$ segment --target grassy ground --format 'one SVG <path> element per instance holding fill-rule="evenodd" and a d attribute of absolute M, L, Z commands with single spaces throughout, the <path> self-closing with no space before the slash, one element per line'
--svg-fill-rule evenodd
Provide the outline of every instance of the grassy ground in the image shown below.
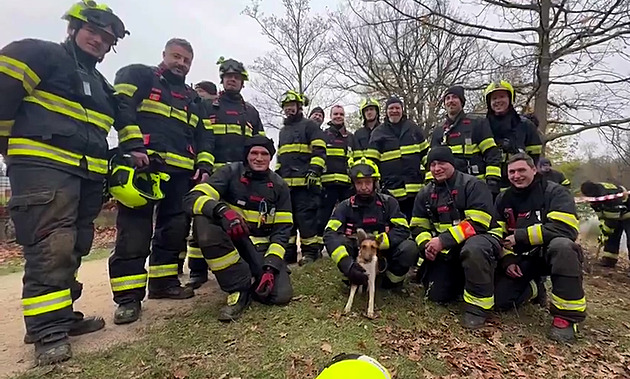
<path fill-rule="evenodd" d="M 620 272 L 596 271 L 587 277 L 586 284 L 590 316 L 582 329 L 582 339 L 573 346 L 558 345 L 547 340 L 545 334 L 550 320 L 546 311 L 536 306 L 527 306 L 514 312 L 495 316 L 488 327 L 474 332 L 464 331 L 458 324 L 459 305 L 442 307 L 424 301 L 422 288 L 409 283 L 403 292 L 394 293 L 381 290 L 377 295 L 378 318 L 373 321 L 362 316 L 366 306 L 366 298 L 362 295 L 355 300 L 354 313 L 345 317 L 341 313 L 349 290 L 341 283 L 339 273 L 328 259 L 306 267 L 294 269 L 292 276 L 296 290 L 294 301 L 288 307 L 272 307 L 254 304 L 240 321 L 226 325 L 215 321 L 219 304 L 200 298 L 194 310 L 149 327 L 146 337 L 132 344 L 119 346 L 102 353 L 79 354 L 70 363 L 52 368 L 36 369 L 15 378 L 166 378 L 260 379 L 279 378 L 314 378 L 319 370 L 335 355 L 344 352 L 357 352 L 373 356 L 391 370 L 396 378 L 474 377 L 483 378 L 517 377 L 592 378 L 630 377 L 630 294 L 618 289 L 628 286 L 627 274 Z"/>
<path fill-rule="evenodd" d="M 18 257 L 7 260 L 0 265 L 0 276 L 6 275 L 17 272 L 21 272 L 23 269 L 23 260 L 21 257 Z M 87 257 L 84 258 L 83 261 L 99 260 L 108 257 L 111 251 L 111 248 L 94 248 Z"/>

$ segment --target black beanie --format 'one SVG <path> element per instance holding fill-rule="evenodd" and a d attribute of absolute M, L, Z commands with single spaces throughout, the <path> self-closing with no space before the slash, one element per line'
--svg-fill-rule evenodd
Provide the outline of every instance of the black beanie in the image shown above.
<path fill-rule="evenodd" d="M 448 162 L 455 167 L 455 159 L 450 147 L 444 146 L 438 146 L 432 148 L 429 152 L 427 160 L 427 165 L 431 166 L 429 165 L 434 161 Z"/>
<path fill-rule="evenodd" d="M 460 100 L 462 104 L 462 106 L 464 106 L 466 101 L 464 92 L 464 88 L 461 86 L 452 86 L 445 92 L 443 100 L 445 100 L 446 96 L 450 94 L 457 96 Z"/>
<path fill-rule="evenodd" d="M 320 107 L 316 107 L 312 109 L 309 114 L 309 118 L 315 113 L 321 113 L 323 119 L 325 116 L 324 110 Z"/>
<path fill-rule="evenodd" d="M 266 148 L 269 152 L 272 159 L 276 151 L 273 140 L 261 135 L 255 135 L 247 140 L 244 146 L 244 163 L 247 164 L 248 160 L 247 160 L 249 153 L 252 148 L 256 146 L 260 146 Z"/>
<path fill-rule="evenodd" d="M 203 81 L 201 82 L 200 82 L 195 85 L 195 89 L 200 88 L 204 90 L 210 94 L 211 95 L 216 95 L 217 93 L 217 88 L 215 84 L 209 81 Z"/>
<path fill-rule="evenodd" d="M 581 191 L 583 195 L 590 197 L 596 197 L 604 195 L 605 193 L 602 186 L 589 180 L 590 181 L 585 181 L 581 186 Z"/>
<path fill-rule="evenodd" d="M 397 97 L 393 96 L 389 98 L 386 103 L 385 109 L 386 111 L 390 104 L 400 104 L 403 108 L 404 110 L 404 107 L 402 101 Z"/>

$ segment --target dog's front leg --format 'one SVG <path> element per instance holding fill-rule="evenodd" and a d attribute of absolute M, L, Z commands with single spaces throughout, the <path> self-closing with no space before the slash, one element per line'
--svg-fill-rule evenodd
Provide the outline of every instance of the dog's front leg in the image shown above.
<path fill-rule="evenodd" d="M 369 299 L 368 306 L 367 317 L 371 319 L 374 318 L 374 310 L 375 290 L 376 272 L 376 268 L 377 262 L 372 262 L 371 269 L 369 273 L 368 284 L 368 291 Z"/>
<path fill-rule="evenodd" d="M 344 313 L 347 314 L 351 312 L 351 310 L 355 294 L 357 290 L 358 286 L 353 284 L 351 285 L 350 294 L 347 303 L 344 310 Z"/>

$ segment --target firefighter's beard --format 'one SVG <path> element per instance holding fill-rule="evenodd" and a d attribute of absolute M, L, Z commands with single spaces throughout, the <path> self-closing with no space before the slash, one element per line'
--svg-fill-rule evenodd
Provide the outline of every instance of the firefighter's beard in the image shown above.
<path fill-rule="evenodd" d="M 285 117 L 284 122 L 285 125 L 292 124 L 299 121 L 303 118 L 303 114 L 301 110 L 298 110 L 295 114 L 289 115 Z"/>

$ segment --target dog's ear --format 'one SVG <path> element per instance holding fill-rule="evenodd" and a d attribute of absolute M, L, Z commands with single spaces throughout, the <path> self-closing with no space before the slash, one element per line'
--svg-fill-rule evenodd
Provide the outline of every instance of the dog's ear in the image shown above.
<path fill-rule="evenodd" d="M 385 233 L 379 233 L 375 238 L 375 240 L 379 246 L 382 244 L 385 237 Z"/>
<path fill-rule="evenodd" d="M 361 228 L 358 228 L 357 231 L 357 235 L 359 244 L 360 244 L 365 240 L 369 237 L 368 236 L 366 232 Z"/>

